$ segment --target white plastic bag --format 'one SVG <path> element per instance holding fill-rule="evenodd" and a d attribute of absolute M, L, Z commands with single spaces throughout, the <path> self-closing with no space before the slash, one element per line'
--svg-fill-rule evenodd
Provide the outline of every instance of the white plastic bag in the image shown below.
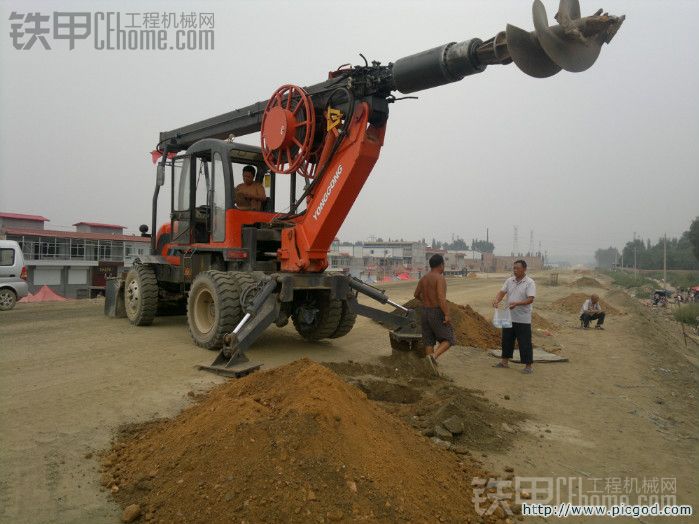
<path fill-rule="evenodd" d="M 493 325 L 497 328 L 511 328 L 512 326 L 511 316 L 509 306 L 504 309 L 495 308 L 493 316 Z"/>

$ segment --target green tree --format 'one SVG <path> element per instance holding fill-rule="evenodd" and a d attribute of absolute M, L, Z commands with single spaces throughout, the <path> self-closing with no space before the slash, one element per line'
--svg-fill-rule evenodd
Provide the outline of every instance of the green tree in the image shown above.
<path fill-rule="evenodd" d="M 494 244 L 488 241 L 483 240 L 479 240 L 473 239 L 471 245 L 471 250 L 478 251 L 484 253 L 490 253 L 494 252 Z"/>
<path fill-rule="evenodd" d="M 446 248 L 452 250 L 468 250 L 468 246 L 462 237 L 458 237 L 451 243 L 446 245 Z"/>
<path fill-rule="evenodd" d="M 645 243 L 640 239 L 635 239 L 634 241 L 628 242 L 622 250 L 624 261 L 624 265 L 627 267 L 634 267 L 634 259 L 637 268 L 642 268 L 645 261 L 648 255 Z"/>
<path fill-rule="evenodd" d="M 699 217 L 696 217 L 692 222 L 689 230 L 687 233 L 687 241 L 691 244 L 694 257 L 699 261 Z"/>

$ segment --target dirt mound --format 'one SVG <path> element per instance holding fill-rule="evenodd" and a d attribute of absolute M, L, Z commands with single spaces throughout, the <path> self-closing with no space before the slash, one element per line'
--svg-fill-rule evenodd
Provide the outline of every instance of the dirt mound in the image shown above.
<path fill-rule="evenodd" d="M 377 358 L 378 362 L 356 362 L 351 360 L 344 362 L 327 362 L 323 364 L 339 375 L 346 377 L 351 376 L 365 375 L 405 382 L 421 381 L 423 379 L 433 379 L 437 376 L 433 366 L 429 364 L 425 358 L 420 358 L 408 352 L 396 351 L 390 355 Z"/>
<path fill-rule="evenodd" d="M 585 276 L 577 279 L 569 284 L 569 286 L 574 287 L 592 287 L 603 288 L 604 286 L 598 281 L 594 278 Z"/>
<path fill-rule="evenodd" d="M 315 522 L 351 520 L 393 521 L 466 521 L 475 517 L 471 504 L 463 503 L 472 499 L 471 478 L 484 475 L 470 463 L 465 464 L 460 456 L 434 445 L 325 367 L 305 359 L 294 363 L 224 384 L 173 419 L 136 427 L 120 438 L 103 458 L 103 485 L 111 489 L 121 506 L 137 505 L 147 521 L 192 523 L 255 522 Z"/>
<path fill-rule="evenodd" d="M 532 327 L 535 329 L 549 330 L 554 330 L 559 329 L 557 325 L 549 321 L 544 317 L 535 311 L 532 311 Z"/>
<path fill-rule="evenodd" d="M 492 349 L 500 346 L 500 332 L 492 325 L 490 321 L 475 311 L 468 305 L 460 305 L 447 301 L 451 320 L 457 344 L 461 346 L 466 346 L 484 349 Z M 416 310 L 417 317 L 419 322 L 421 310 L 421 303 L 418 299 L 414 299 L 403 305 Z"/>
<path fill-rule="evenodd" d="M 579 314 L 581 308 L 584 303 L 589 297 L 589 295 L 584 293 L 575 293 L 560 299 L 552 303 L 552 306 L 557 309 L 571 313 Z M 609 315 L 619 315 L 623 313 L 610 305 L 601 298 L 599 301 L 603 310 Z"/>
<path fill-rule="evenodd" d="M 369 399 L 376 401 L 386 410 L 400 417 L 426 436 L 439 439 L 450 444 L 450 449 L 457 453 L 469 453 L 469 450 L 495 451 L 509 448 L 515 436 L 517 424 L 525 418 L 523 414 L 498 406 L 482 396 L 482 392 L 456 386 L 447 378 L 432 372 L 428 374 L 410 375 L 415 368 L 426 361 L 409 354 L 397 353 L 391 356 L 380 358 L 378 363 L 352 362 L 328 363 L 323 364 L 337 372 L 366 393 Z"/>

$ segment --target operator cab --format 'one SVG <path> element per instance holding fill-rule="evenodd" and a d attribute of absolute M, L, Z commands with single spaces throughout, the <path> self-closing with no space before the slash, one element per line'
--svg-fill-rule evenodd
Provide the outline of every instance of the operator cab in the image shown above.
<path fill-rule="evenodd" d="M 274 182 L 275 174 L 269 172 L 258 147 L 212 139 L 205 139 L 195 143 L 183 153 L 173 158 L 170 164 L 171 170 L 172 196 L 171 211 L 173 243 L 218 243 L 226 241 L 226 210 L 235 208 L 235 186 L 243 181 L 242 170 L 245 165 L 253 165 L 256 170 L 256 182 L 261 184 L 269 194 L 262 211 L 271 213 L 274 209 Z"/>
<path fill-rule="evenodd" d="M 287 206 L 286 198 L 277 199 L 277 174 L 268 169 L 259 147 L 216 139 L 204 139 L 195 143 L 186 150 L 167 161 L 167 171 L 172 189 L 170 206 L 171 212 L 169 230 L 158 235 L 155 252 L 159 254 L 183 257 L 204 256 L 221 260 L 220 266 L 232 266 L 270 272 L 278 271 L 279 265 L 276 254 L 281 244 L 280 230 L 283 226 L 272 222 L 281 210 L 276 208 L 279 199 L 279 207 Z M 236 207 L 236 186 L 243 183 L 243 168 L 250 165 L 255 168 L 255 181 L 263 187 L 267 198 L 260 210 L 250 210 Z M 229 257 L 239 257 L 235 261 Z"/>

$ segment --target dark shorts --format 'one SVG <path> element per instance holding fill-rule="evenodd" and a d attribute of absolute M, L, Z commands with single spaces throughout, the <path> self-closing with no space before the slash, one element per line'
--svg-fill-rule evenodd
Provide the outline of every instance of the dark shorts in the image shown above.
<path fill-rule="evenodd" d="M 434 346 L 437 342 L 448 341 L 451 345 L 455 345 L 454 335 L 452 326 L 443 324 L 444 315 L 440 307 L 422 307 L 421 323 L 423 343 L 427 346 Z"/>

